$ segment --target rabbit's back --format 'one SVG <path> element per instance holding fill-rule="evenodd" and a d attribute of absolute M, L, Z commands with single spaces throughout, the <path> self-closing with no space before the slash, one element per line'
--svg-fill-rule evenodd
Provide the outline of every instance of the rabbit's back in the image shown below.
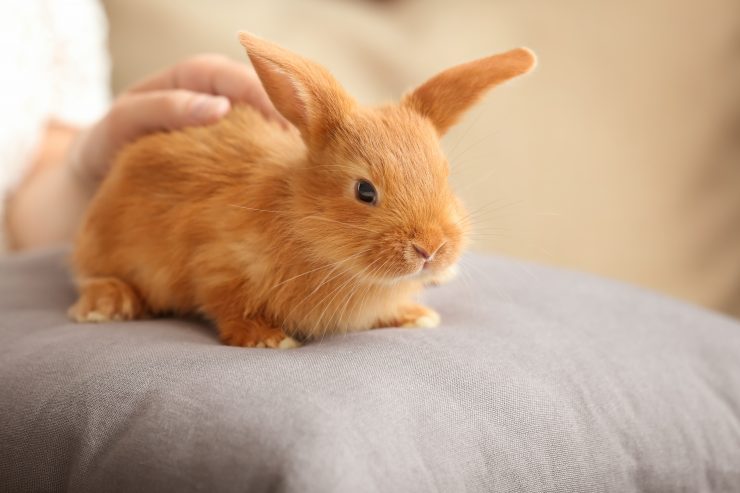
<path fill-rule="evenodd" d="M 296 131 L 285 131 L 276 124 L 268 122 L 256 111 L 246 107 L 237 107 L 220 122 L 208 127 L 195 127 L 176 132 L 155 134 L 139 140 L 123 149 L 91 205 L 78 237 L 74 257 L 75 268 L 79 278 L 107 276 L 119 278 L 135 286 L 154 309 L 186 312 L 198 304 L 198 291 L 209 271 L 221 270 L 219 263 L 228 264 L 227 238 L 238 226 L 228 224 L 235 205 L 243 204 L 246 198 L 265 194 L 265 189 L 288 167 L 300 161 L 306 150 Z"/>

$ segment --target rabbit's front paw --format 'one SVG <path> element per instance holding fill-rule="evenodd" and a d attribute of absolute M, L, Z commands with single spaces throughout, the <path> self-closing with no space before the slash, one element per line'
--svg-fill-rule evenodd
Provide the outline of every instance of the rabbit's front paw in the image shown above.
<path fill-rule="evenodd" d="M 409 328 L 430 328 L 437 327 L 441 320 L 439 314 L 433 310 L 422 305 L 416 304 L 410 304 L 401 308 L 398 316 L 388 321 L 382 321 L 377 324 L 376 328 L 392 327 Z"/>
<path fill-rule="evenodd" d="M 274 327 L 259 319 L 248 319 L 244 320 L 232 321 L 219 323 L 220 337 L 222 342 L 231 346 L 258 348 L 288 349 L 300 347 L 301 343 L 286 334 L 282 329 Z"/>
<path fill-rule="evenodd" d="M 456 277 L 459 273 L 459 269 L 457 265 L 452 265 L 452 266 L 433 276 L 426 283 L 426 285 L 431 286 L 438 286 L 447 283 Z"/>
<path fill-rule="evenodd" d="M 146 313 L 143 301 L 130 285 L 114 277 L 87 279 L 81 282 L 79 288 L 80 294 L 78 300 L 68 311 L 68 316 L 77 322 L 101 322 L 131 320 L 144 317 Z"/>

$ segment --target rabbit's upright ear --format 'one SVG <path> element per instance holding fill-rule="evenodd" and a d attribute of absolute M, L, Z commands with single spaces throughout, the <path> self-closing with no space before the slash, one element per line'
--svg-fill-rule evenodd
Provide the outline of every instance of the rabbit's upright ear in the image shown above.
<path fill-rule="evenodd" d="M 500 54 L 459 65 L 446 70 L 432 78 L 405 96 L 402 103 L 431 120 L 440 136 L 456 123 L 463 113 L 483 97 L 487 90 L 533 69 L 536 63 L 535 55 L 527 48 L 519 48 Z"/>
<path fill-rule="evenodd" d="M 322 146 L 326 139 L 326 135 L 338 124 L 346 113 L 355 105 L 354 101 L 324 67 L 288 51 L 275 44 L 245 32 L 239 32 L 239 39 L 246 51 L 273 104 L 282 115 L 299 129 L 308 146 Z"/>

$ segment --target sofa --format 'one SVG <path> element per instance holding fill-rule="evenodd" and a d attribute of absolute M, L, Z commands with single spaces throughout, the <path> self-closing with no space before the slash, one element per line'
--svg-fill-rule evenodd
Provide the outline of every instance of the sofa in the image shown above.
<path fill-rule="evenodd" d="M 740 484 L 740 322 L 653 292 L 587 275 L 494 256 L 467 255 L 460 279 L 427 292 L 427 302 L 441 313 L 443 324 L 435 329 L 384 329 L 332 337 L 289 350 L 231 348 L 220 344 L 214 329 L 201 321 L 168 319 L 102 324 L 72 324 L 64 312 L 76 297 L 69 275 L 66 251 L 52 250 L 0 260 L 0 490 L 7 492 L 48 491 L 102 492 L 232 491 L 304 493 L 361 492 L 738 492 Z"/>
<path fill-rule="evenodd" d="M 92 325 L 70 323 L 65 311 L 75 298 L 65 247 L 0 258 L 0 491 L 283 492 L 740 492 L 740 321 L 740 165 L 740 50 L 737 0 L 658 0 L 651 2 L 424 0 L 275 0 L 268 2 L 169 0 L 104 0 L 109 18 L 114 90 L 119 91 L 143 75 L 188 55 L 211 50 L 246 61 L 234 32 L 248 29 L 325 64 L 365 104 L 392 99 L 438 70 L 461 61 L 524 44 L 539 54 L 538 71 L 495 92 L 443 142 L 453 163 L 451 179 L 470 209 L 486 211 L 456 280 L 425 292 L 426 302 L 442 314 L 441 326 L 433 329 L 384 329 L 325 338 L 288 351 L 221 346 L 213 327 L 199 319 L 160 319 Z"/>
<path fill-rule="evenodd" d="M 305 0 L 237 1 L 103 0 L 109 14 L 113 88 L 118 91 L 154 70 L 196 53 L 217 52 L 248 63 L 234 33 L 246 29 L 326 65 L 350 92 L 367 105 L 397 99 L 403 92 L 448 66 L 523 45 L 538 53 L 537 71 L 495 90 L 446 136 L 444 144 L 453 166 L 451 180 L 470 209 L 485 209 L 473 247 L 478 251 L 503 254 L 623 280 L 740 317 L 740 90 L 740 4 L 735 0 L 628 0 L 608 3 L 589 0 L 387 0 Z"/>

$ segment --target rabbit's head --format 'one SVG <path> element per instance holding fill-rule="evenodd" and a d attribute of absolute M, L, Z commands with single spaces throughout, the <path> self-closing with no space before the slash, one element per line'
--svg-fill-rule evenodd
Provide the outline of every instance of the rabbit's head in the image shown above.
<path fill-rule="evenodd" d="M 358 279 L 376 282 L 394 282 L 404 279 L 423 279 L 442 273 L 456 262 L 464 245 L 467 217 L 462 205 L 453 193 L 448 181 L 449 166 L 440 145 L 440 138 L 489 88 L 529 71 L 536 61 L 529 50 L 519 49 L 460 65 L 444 71 L 409 93 L 397 104 L 368 109 L 358 105 L 323 67 L 253 35 L 241 33 L 240 40 L 274 105 L 300 132 L 308 151 L 306 166 L 295 170 L 288 182 L 291 203 L 287 205 L 297 217 L 293 232 L 306 246 L 306 250 L 295 254 L 315 256 L 325 262 L 335 262 Z"/>

